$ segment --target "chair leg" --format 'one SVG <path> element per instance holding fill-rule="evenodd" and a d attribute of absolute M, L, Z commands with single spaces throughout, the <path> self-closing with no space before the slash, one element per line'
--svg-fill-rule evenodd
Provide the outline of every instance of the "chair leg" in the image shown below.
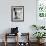
<path fill-rule="evenodd" d="M 4 43 L 5 41 L 5 46 L 7 46 L 7 34 L 5 34 L 5 40 Z"/>
<path fill-rule="evenodd" d="M 7 46 L 7 41 L 4 42 L 5 46 Z"/>

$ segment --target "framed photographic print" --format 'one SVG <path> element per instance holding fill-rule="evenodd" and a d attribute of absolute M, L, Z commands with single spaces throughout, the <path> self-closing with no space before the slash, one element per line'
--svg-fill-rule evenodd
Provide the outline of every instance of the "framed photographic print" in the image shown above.
<path fill-rule="evenodd" d="M 11 21 L 14 22 L 20 22 L 24 21 L 24 6 L 11 6 Z"/>

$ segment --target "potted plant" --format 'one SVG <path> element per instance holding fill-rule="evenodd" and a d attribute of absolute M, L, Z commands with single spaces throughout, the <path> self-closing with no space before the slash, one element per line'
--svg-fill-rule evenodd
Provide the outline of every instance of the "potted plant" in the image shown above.
<path fill-rule="evenodd" d="M 45 29 L 45 26 L 41 26 L 33 25 L 31 26 L 37 30 L 41 29 Z"/>
<path fill-rule="evenodd" d="M 32 27 L 38 30 L 38 27 L 36 25 L 32 25 Z"/>
<path fill-rule="evenodd" d="M 45 26 L 41 26 L 40 29 L 45 29 Z"/>
<path fill-rule="evenodd" d="M 43 37 L 46 38 L 43 36 L 46 36 L 45 34 L 46 34 L 45 32 L 36 32 L 33 34 L 37 39 L 38 43 L 42 43 L 40 41 Z"/>

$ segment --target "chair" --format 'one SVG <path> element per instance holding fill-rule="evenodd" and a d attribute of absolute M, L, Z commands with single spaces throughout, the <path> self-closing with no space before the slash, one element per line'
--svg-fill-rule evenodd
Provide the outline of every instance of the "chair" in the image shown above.
<path fill-rule="evenodd" d="M 15 34 L 11 35 L 13 34 L 6 33 L 5 36 L 5 46 L 7 46 L 8 45 L 7 38 L 10 38 L 12 36 L 17 36 L 17 38 L 15 38 L 16 42 L 16 46 L 18 46 L 18 33 L 17 35 Z"/>
<path fill-rule="evenodd" d="M 24 40 L 24 41 L 19 42 L 19 46 L 30 46 L 30 42 L 29 42 L 29 33 L 21 33 L 21 36 L 22 38 L 20 40 Z M 24 39 L 25 39 L 25 40 Z"/>
<path fill-rule="evenodd" d="M 12 36 L 17 36 L 17 39 L 15 37 L 15 40 L 17 40 L 16 42 L 16 46 L 18 46 L 18 32 L 18 27 L 14 28 L 11 28 L 11 33 L 5 33 L 5 46 L 7 46 L 8 42 L 7 43 L 7 38 L 14 37 Z"/>

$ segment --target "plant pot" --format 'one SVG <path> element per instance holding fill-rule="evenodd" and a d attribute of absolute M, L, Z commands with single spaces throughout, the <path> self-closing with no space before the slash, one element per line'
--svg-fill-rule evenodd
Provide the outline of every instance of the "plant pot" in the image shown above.
<path fill-rule="evenodd" d="M 37 43 L 40 43 L 40 39 L 37 39 Z"/>
<path fill-rule="evenodd" d="M 46 39 L 40 39 L 40 43 L 44 43 L 44 40 Z"/>
<path fill-rule="evenodd" d="M 39 39 L 36 41 L 40 44 L 43 43 L 45 39 Z"/>

